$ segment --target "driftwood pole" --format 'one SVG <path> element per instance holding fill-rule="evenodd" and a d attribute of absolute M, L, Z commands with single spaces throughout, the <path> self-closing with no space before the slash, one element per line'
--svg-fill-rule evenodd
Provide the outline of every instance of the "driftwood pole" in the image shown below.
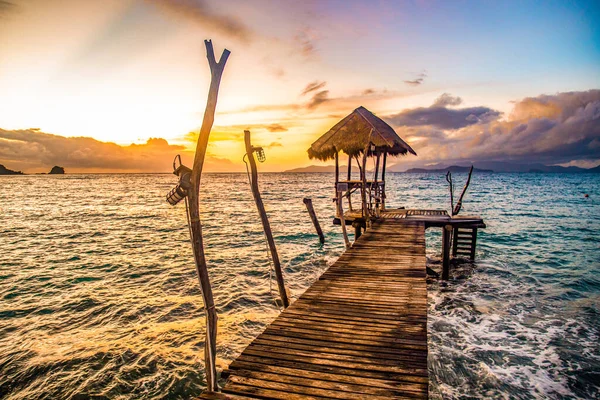
<path fill-rule="evenodd" d="M 452 212 L 452 216 L 456 215 L 460 212 L 462 205 L 462 201 L 465 194 L 470 183 L 471 177 L 473 170 L 473 165 L 472 165 L 469 172 L 467 181 L 466 182 L 462 192 L 457 202 L 455 207 Z"/>
<path fill-rule="evenodd" d="M 451 207 L 450 209 L 453 214 L 454 207 L 453 192 L 453 187 L 452 176 L 450 171 L 447 171 L 446 178 L 447 181 L 449 185 L 450 197 Z"/>
<path fill-rule="evenodd" d="M 306 206 L 308 212 L 310 216 L 312 222 L 318 234 L 320 243 L 323 244 L 325 243 L 325 238 L 322 230 L 313 207 L 312 200 L 309 198 L 304 198 L 303 201 Z"/>
<path fill-rule="evenodd" d="M 285 287 L 283 275 L 280 262 L 269 222 L 260 193 L 258 185 L 258 174 L 256 165 L 256 161 L 253 154 L 256 149 L 251 144 L 250 131 L 245 130 L 244 133 L 246 152 L 251 169 L 251 188 L 260 217 L 267 240 L 274 266 L 280 296 L 285 309 L 289 306 L 289 301 Z"/>
<path fill-rule="evenodd" d="M 220 82 L 224 68 L 231 51 L 224 49 L 219 61 L 216 62 L 211 40 L 205 40 L 208 61 L 211 73 L 211 81 L 202 125 L 200 131 L 195 154 L 191 176 L 191 189 L 188 194 L 190 229 L 195 263 L 204 303 L 206 316 L 205 366 L 208 391 L 214 392 L 219 390 L 217 382 L 216 365 L 216 353 L 217 317 L 203 246 L 202 228 L 200 220 L 199 203 L 199 195 L 202 170 L 209 137 L 214 120 Z"/>

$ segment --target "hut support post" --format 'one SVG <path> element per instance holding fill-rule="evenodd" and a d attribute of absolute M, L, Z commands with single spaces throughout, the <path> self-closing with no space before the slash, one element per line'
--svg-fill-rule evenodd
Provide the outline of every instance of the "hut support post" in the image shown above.
<path fill-rule="evenodd" d="M 385 191 L 385 174 L 386 170 L 387 152 L 384 152 L 383 156 L 382 171 L 382 177 L 381 175 L 382 181 L 382 191 L 381 196 L 382 200 L 382 210 L 385 210 L 385 200 L 386 196 Z"/>
<path fill-rule="evenodd" d="M 216 356 L 217 316 L 211 287 L 203 245 L 202 227 L 200 219 L 199 202 L 199 196 L 201 177 L 209 136 L 212 128 L 218 96 L 218 92 L 223 71 L 230 52 L 224 49 L 219 61 L 216 62 L 211 40 L 205 40 L 206 53 L 211 73 L 211 81 L 203 121 L 198 138 L 190 181 L 192 186 L 187 199 L 189 207 L 190 231 L 196 269 L 202 293 L 206 316 L 205 365 L 208 392 L 218 391 L 216 364 Z"/>
<path fill-rule="evenodd" d="M 348 237 L 344 215 L 344 214 L 342 206 L 342 198 L 343 192 L 338 190 L 337 195 L 337 211 L 339 215 L 340 222 L 342 229 L 345 244 L 346 248 L 350 248 L 350 243 Z"/>
<path fill-rule="evenodd" d="M 308 212 L 310 216 L 312 222 L 318 234 L 320 243 L 323 244 L 325 243 L 325 238 L 322 230 L 313 207 L 312 200 L 309 198 L 304 198 L 303 201 L 306 206 Z M 336 186 L 337 188 L 337 184 L 336 182 Z"/>
<path fill-rule="evenodd" d="M 379 176 L 379 169 L 381 154 L 377 153 L 375 172 L 374 178 L 375 192 L 376 196 L 375 200 L 375 204 L 376 212 L 380 211 L 379 210 L 380 203 L 381 197 L 381 192 L 379 186 L 378 180 Z"/>
<path fill-rule="evenodd" d="M 337 184 L 339 181 L 339 156 L 337 151 L 336 150 L 335 157 L 335 176 L 336 192 L 337 190 Z"/>
<path fill-rule="evenodd" d="M 366 228 L 370 228 L 369 224 L 370 220 L 369 217 L 369 213 L 367 205 L 366 186 L 366 166 L 367 154 L 370 147 L 370 143 L 368 143 L 364 150 L 362 161 L 361 176 L 361 186 L 362 208 L 362 214 L 366 221 Z"/>
<path fill-rule="evenodd" d="M 444 225 L 442 233 L 442 280 L 449 280 L 450 255 L 450 250 L 452 238 L 452 225 Z"/>
<path fill-rule="evenodd" d="M 337 187 L 339 180 L 339 156 L 337 151 L 336 150 L 335 157 L 335 196 L 333 197 L 337 196 Z"/>
<path fill-rule="evenodd" d="M 350 154 L 348 158 L 347 175 L 347 180 L 350 181 L 351 179 L 352 161 L 352 157 Z M 349 183 L 348 188 L 349 186 L 348 195 L 348 202 L 349 210 L 352 211 L 351 194 L 351 190 L 350 192 L 351 187 Z"/>
<path fill-rule="evenodd" d="M 256 165 L 256 161 L 253 154 L 255 150 L 251 144 L 250 131 L 245 130 L 244 133 L 246 152 L 251 169 L 251 187 L 254 198 L 261 220 L 268 244 L 274 266 L 279 292 L 284 308 L 289 307 L 289 301 L 285 287 L 283 275 L 280 262 L 269 222 L 260 193 L 258 186 L 258 174 Z"/>

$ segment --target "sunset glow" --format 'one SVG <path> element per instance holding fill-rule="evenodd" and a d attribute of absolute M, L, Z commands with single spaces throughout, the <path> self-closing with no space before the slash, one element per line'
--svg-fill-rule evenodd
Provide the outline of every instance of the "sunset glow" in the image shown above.
<path fill-rule="evenodd" d="M 250 127 L 255 141 L 267 147 L 265 170 L 278 171 L 310 164 L 305 152 L 312 142 L 360 104 L 384 118 L 417 150 L 420 162 L 438 162 L 447 159 L 474 159 L 469 147 L 483 140 L 483 131 L 501 132 L 521 116 L 520 123 L 540 117 L 535 99 L 542 95 L 557 96 L 553 103 L 556 117 L 570 107 L 562 92 L 585 92 L 600 87 L 600 36 L 596 22 L 600 16 L 596 3 L 532 3 L 392 2 L 330 1 L 316 2 L 141 0 L 86 2 L 71 0 L 13 0 L 0 2 L 0 162 L 27 172 L 47 171 L 49 163 L 64 165 L 71 172 L 131 171 L 167 172 L 173 155 L 180 151 L 190 158 L 203 112 L 210 77 L 202 40 L 211 38 L 218 53 L 226 46 L 232 53 L 223 78 L 215 122 L 209 146 L 209 171 L 242 171 L 243 130 Z M 516 154 L 511 150 L 520 139 L 484 156 L 495 160 L 533 158 L 545 162 L 587 164 L 598 161 L 599 121 L 593 118 L 576 140 L 580 148 L 561 158 L 554 157 L 556 145 L 552 131 L 526 138 L 528 152 Z M 85 137 L 118 144 L 121 148 L 101 146 L 112 155 L 91 162 L 96 150 L 74 146 L 69 154 L 49 147 L 48 140 L 36 139 L 32 132 L 52 134 L 68 138 Z M 452 120 L 469 118 L 477 123 L 436 125 L 431 110 L 444 93 L 457 100 L 440 105 Z M 598 109 L 599 94 L 585 95 L 590 108 Z M 151 138 L 165 139 L 172 148 L 162 141 L 160 149 L 146 142 Z M 420 108 L 419 118 L 431 118 L 427 124 L 411 119 Z M 138 159 L 129 145 L 136 144 L 136 152 L 150 151 Z M 76 155 L 86 153 L 86 162 Z"/>

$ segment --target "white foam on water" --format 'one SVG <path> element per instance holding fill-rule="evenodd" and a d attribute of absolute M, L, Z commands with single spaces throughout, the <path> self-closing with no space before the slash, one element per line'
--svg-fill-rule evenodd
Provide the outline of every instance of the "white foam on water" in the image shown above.
<path fill-rule="evenodd" d="M 488 273 L 485 266 L 479 267 L 468 280 L 449 282 L 447 287 L 430 285 L 428 324 L 430 351 L 429 360 L 430 372 L 433 382 L 432 398 L 457 398 L 464 397 L 489 398 L 553 398 L 574 396 L 569 385 L 569 375 L 576 366 L 566 364 L 561 357 L 557 343 L 563 342 L 566 337 L 580 337 L 579 333 L 583 328 L 581 322 L 550 314 L 542 315 L 538 309 L 537 288 L 528 283 Z M 578 340 L 582 354 L 591 357 L 598 348 L 596 335 L 592 335 Z M 494 266 L 494 272 L 500 271 L 504 275 L 503 267 Z"/>

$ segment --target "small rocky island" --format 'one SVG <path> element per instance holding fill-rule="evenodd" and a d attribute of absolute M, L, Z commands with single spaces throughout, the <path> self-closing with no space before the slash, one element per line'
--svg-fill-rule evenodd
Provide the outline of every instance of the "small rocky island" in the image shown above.
<path fill-rule="evenodd" d="M 0 164 L 0 175 L 23 175 L 23 172 L 19 171 L 14 171 L 7 168 L 4 165 Z"/>
<path fill-rule="evenodd" d="M 65 174 L 65 171 L 63 167 L 58 166 L 54 166 L 49 173 L 50 174 Z"/>

